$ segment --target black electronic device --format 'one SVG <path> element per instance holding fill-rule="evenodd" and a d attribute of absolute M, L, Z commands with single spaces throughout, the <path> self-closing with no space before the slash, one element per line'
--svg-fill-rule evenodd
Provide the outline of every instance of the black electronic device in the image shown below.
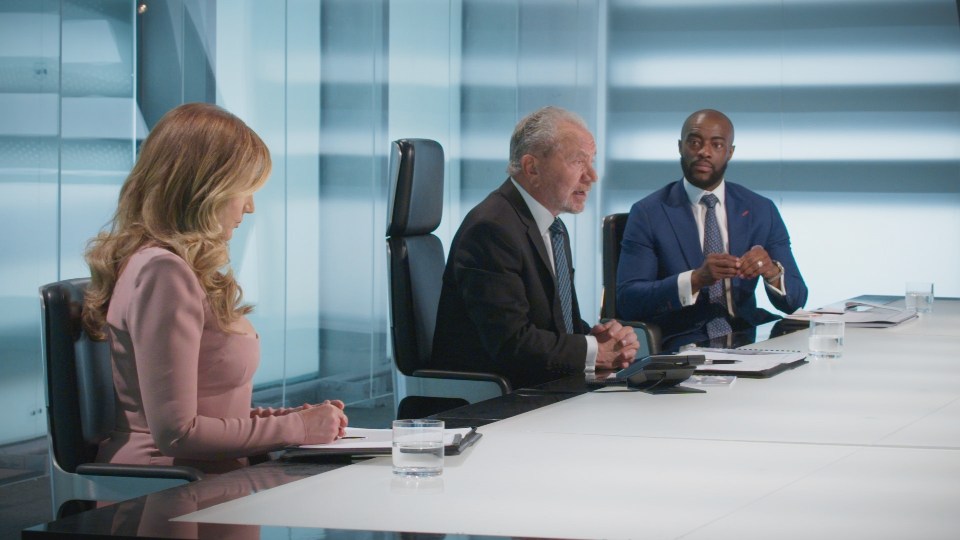
<path fill-rule="evenodd" d="M 652 355 L 636 361 L 628 367 L 614 374 L 617 381 L 625 381 L 628 387 L 645 388 L 655 387 L 662 388 L 676 385 L 692 376 L 697 366 L 703 364 L 706 360 L 704 355 Z"/>

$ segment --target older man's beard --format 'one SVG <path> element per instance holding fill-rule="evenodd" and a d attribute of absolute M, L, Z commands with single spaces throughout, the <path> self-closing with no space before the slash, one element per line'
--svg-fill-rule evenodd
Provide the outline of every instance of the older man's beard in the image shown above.
<path fill-rule="evenodd" d="M 717 184 L 723 179 L 727 166 L 727 162 L 720 169 L 714 169 L 712 173 L 706 182 L 700 182 L 694 178 L 692 169 L 695 163 L 699 161 L 707 161 L 705 160 L 693 160 L 686 164 L 681 156 L 680 160 L 682 170 L 686 179 L 701 189 Z"/>

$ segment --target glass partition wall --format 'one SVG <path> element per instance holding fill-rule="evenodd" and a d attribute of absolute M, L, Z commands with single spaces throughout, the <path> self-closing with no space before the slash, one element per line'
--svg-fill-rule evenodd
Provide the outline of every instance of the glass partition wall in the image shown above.
<path fill-rule="evenodd" d="M 81 258 L 87 240 L 109 219 L 114 207 L 119 186 L 133 162 L 137 139 L 145 130 L 134 99 L 134 8 L 132 2 L 35 1 L 17 0 L 0 3 L 0 189 L 0 225 L 5 233 L 0 238 L 0 365 L 0 407 L 7 412 L 0 433 L 0 445 L 20 441 L 46 433 L 43 369 L 40 359 L 39 285 L 63 278 L 89 275 Z"/>
<path fill-rule="evenodd" d="M 585 319 L 596 320 L 600 301 L 600 221 L 605 214 L 627 211 L 634 201 L 680 176 L 676 141 L 685 115 L 706 106 L 727 111 L 737 126 L 737 150 L 727 176 L 774 199 L 784 217 L 810 290 L 811 307 L 861 293 L 901 295 L 905 280 L 934 280 L 937 296 L 960 296 L 960 38 L 955 0 L 761 0 L 722 2 L 680 0 L 5 0 L 0 6 L 0 220 L 0 404 L 8 414 L 0 432 L 0 445 L 40 436 L 45 432 L 37 286 L 50 281 L 88 275 L 81 257 L 85 242 L 107 222 L 139 142 L 162 114 L 184 101 L 218 103 L 246 120 L 270 145 L 274 172 L 231 244 L 232 261 L 248 300 L 257 305 L 252 319 L 261 336 L 263 359 L 255 379 L 258 404 L 293 404 L 336 396 L 348 402 L 356 425 L 386 425 L 396 399 L 410 391 L 484 398 L 490 388 L 408 380 L 392 370 L 388 334 L 385 234 L 388 149 L 393 139 L 422 136 L 440 141 L 447 155 L 444 216 L 437 234 L 447 247 L 466 211 L 504 181 L 509 135 L 520 116 L 551 103 L 580 113 L 597 138 L 600 179 L 583 214 L 562 216 L 572 233 L 578 292 Z"/>
<path fill-rule="evenodd" d="M 262 359 L 254 380 L 256 404 L 274 406 L 338 398 L 348 403 L 355 424 L 393 417 L 393 375 L 386 349 L 383 240 L 386 156 L 386 74 L 387 3 L 370 1 L 187 1 L 147 2 L 147 11 L 139 16 L 141 73 L 150 73 L 166 91 L 165 95 L 142 79 L 141 87 L 150 87 L 161 114 L 179 102 L 201 100 L 215 102 L 243 118 L 269 145 L 274 163 L 271 179 L 256 196 L 256 213 L 248 217 L 231 242 L 231 258 L 246 299 L 257 306 L 251 318 L 261 337 Z M 151 72 L 145 65 L 165 54 L 179 67 L 180 85 L 164 83 L 164 73 Z M 177 36 L 177 47 L 169 44 L 170 36 Z"/>
<path fill-rule="evenodd" d="M 59 153 L 60 1 L 25 1 L 0 3 L 0 59 L 3 75 L 0 79 L 0 227 L 5 232 L 0 237 L 0 345 L 0 408 L 6 412 L 0 435 L 0 444 L 12 443 L 45 434 L 44 395 L 40 357 L 38 284 L 57 279 L 59 257 Z"/>

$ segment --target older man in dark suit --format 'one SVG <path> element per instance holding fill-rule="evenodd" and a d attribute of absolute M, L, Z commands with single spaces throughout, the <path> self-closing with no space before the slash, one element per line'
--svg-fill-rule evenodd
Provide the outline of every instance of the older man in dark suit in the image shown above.
<path fill-rule="evenodd" d="M 632 329 L 613 322 L 591 326 L 582 320 L 574 286 L 570 243 L 559 213 L 581 213 L 597 176 L 593 163 L 596 151 L 594 139 L 580 117 L 557 107 L 544 107 L 519 121 L 510 143 L 509 178 L 467 214 L 451 245 L 439 304 L 432 359 L 434 367 L 496 372 L 507 377 L 516 388 L 542 383 L 575 371 L 622 368 L 632 362 L 639 345 Z"/>

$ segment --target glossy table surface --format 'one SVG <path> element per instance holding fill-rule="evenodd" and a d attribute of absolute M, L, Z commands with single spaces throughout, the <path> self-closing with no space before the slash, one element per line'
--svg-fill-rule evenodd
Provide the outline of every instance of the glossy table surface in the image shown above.
<path fill-rule="evenodd" d="M 960 403 L 960 301 L 938 299 L 934 312 L 889 330 L 847 328 L 842 358 L 820 359 L 768 379 L 738 379 L 728 387 L 711 388 L 705 393 L 653 394 L 614 387 L 592 393 L 578 376 L 445 413 L 448 424 L 479 424 L 483 438 L 461 456 L 448 456 L 442 477 L 417 481 L 393 477 L 389 458 L 375 458 L 354 463 L 272 462 L 56 521 L 25 531 L 24 538 L 55 537 L 62 533 L 173 538 L 412 537 L 396 531 L 436 535 L 562 538 L 907 538 L 956 538 L 960 527 Z M 761 341 L 755 348 L 807 350 L 805 331 Z"/>

